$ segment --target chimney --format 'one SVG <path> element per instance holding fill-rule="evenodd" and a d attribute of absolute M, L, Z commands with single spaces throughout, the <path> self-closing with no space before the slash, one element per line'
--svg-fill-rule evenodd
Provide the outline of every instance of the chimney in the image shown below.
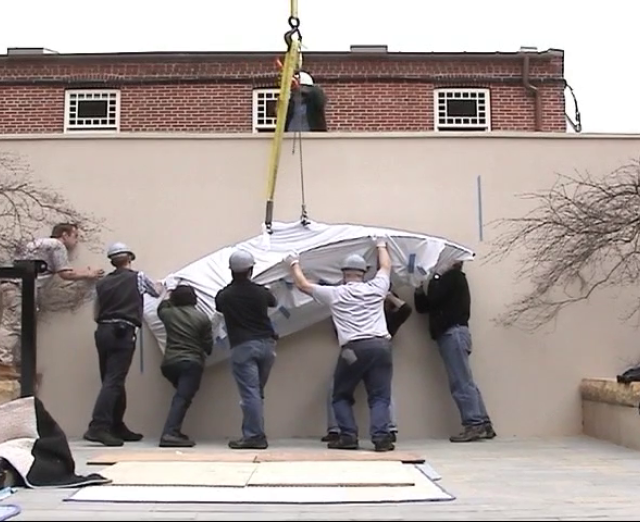
<path fill-rule="evenodd" d="M 43 47 L 14 47 L 10 48 L 7 48 L 7 55 L 12 56 L 20 55 L 24 56 L 26 55 L 31 56 L 51 54 L 58 54 L 57 52 Z"/>
<path fill-rule="evenodd" d="M 350 52 L 355 53 L 388 53 L 388 45 L 350 45 Z"/>

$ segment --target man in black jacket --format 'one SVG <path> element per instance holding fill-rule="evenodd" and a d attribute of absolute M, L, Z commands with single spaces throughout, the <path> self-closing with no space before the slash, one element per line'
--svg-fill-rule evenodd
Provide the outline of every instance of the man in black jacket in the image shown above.
<path fill-rule="evenodd" d="M 289 100 L 285 128 L 285 132 L 327 132 L 327 126 L 325 114 L 326 98 L 324 91 L 319 86 L 315 85 L 312 77 L 308 73 L 300 71 L 294 78 L 294 82 Z"/>
<path fill-rule="evenodd" d="M 452 397 L 456 404 L 460 414 L 463 427 L 462 433 L 450 437 L 450 442 L 470 442 L 482 439 L 493 439 L 496 435 L 479 389 L 475 383 L 469 362 L 469 356 L 472 350 L 472 341 L 469 329 L 470 307 L 470 293 L 466 276 L 462 269 L 462 262 L 457 262 L 448 270 L 440 274 L 436 273 L 429 282 L 426 295 L 422 287 L 417 289 L 414 296 L 415 309 L 419 313 L 428 313 L 430 334 L 436 342 L 447 373 Z"/>
<path fill-rule="evenodd" d="M 253 269 L 255 261 L 251 253 L 237 249 L 229 258 L 229 265 L 232 275 L 232 282 L 217 293 L 215 300 L 216 310 L 224 316 L 231 352 L 232 372 L 239 391 L 243 416 L 242 427 L 242 438 L 230 441 L 228 445 L 232 449 L 267 449 L 268 443 L 264 428 L 264 391 L 276 357 L 276 341 L 278 337 L 268 314 L 268 309 L 278 306 L 276 298 L 269 289 L 252 281 Z"/>
<path fill-rule="evenodd" d="M 136 345 L 137 333 L 142 324 L 143 314 L 143 294 L 159 297 L 163 286 L 153 282 L 146 275 L 131 268 L 131 262 L 135 259 L 135 255 L 124 243 L 114 243 L 106 253 L 115 270 L 97 282 L 94 306 L 94 316 L 97 326 L 94 337 L 98 353 L 100 374 L 102 385 L 96 401 L 88 431 L 83 435 L 86 440 L 100 443 L 106 446 L 122 446 L 124 442 L 135 442 L 141 440 L 143 436 L 128 429 L 123 421 L 126 408 L 126 398 L 125 383 L 131 364 Z"/>
<path fill-rule="evenodd" d="M 393 339 L 400 328 L 408 319 L 412 313 L 412 309 L 410 305 L 401 299 L 392 291 L 390 291 L 384 303 L 385 318 L 390 336 Z M 331 379 L 328 393 L 327 404 L 327 433 L 321 439 L 322 442 L 331 442 L 339 439 L 340 435 L 340 430 L 337 423 L 333 409 L 333 379 Z M 390 404 L 389 413 L 390 419 L 389 430 L 392 442 L 396 442 L 398 430 L 395 408 L 395 402 L 392 395 Z"/>
<path fill-rule="evenodd" d="M 158 305 L 157 314 L 166 329 L 166 345 L 161 370 L 162 374 L 176 389 L 165 424 L 160 442 L 160 447 L 193 447 L 196 443 L 181 432 L 184 418 L 200 386 L 207 355 L 211 355 L 213 348 L 213 337 L 211 321 L 205 313 L 197 308 L 197 296 L 193 286 L 180 284 Z"/>

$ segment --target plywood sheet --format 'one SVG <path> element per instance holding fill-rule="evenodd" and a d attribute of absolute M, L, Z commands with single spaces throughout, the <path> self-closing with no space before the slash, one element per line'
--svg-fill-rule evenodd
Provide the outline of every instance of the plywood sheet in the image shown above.
<path fill-rule="evenodd" d="M 238 450 L 200 451 L 147 450 L 143 451 L 113 450 L 104 453 L 92 458 L 87 461 L 87 465 L 109 465 L 121 462 L 247 462 L 247 463 L 256 461 L 256 452 L 252 451 Z"/>
<path fill-rule="evenodd" d="M 325 486 L 342 487 L 385 486 L 389 487 L 398 486 L 414 486 L 416 481 L 425 477 L 412 465 L 408 465 L 397 462 L 348 462 L 344 461 L 322 462 L 270 462 L 260 463 L 248 481 L 247 486 L 310 487 L 320 487 Z"/>
<path fill-rule="evenodd" d="M 273 462 L 306 461 L 331 462 L 336 461 L 390 461 L 412 463 L 424 463 L 425 459 L 414 453 L 401 451 L 379 452 L 360 450 L 300 449 L 270 449 L 256 454 L 258 462 Z"/>
<path fill-rule="evenodd" d="M 422 463 L 426 460 L 415 453 L 402 451 L 380 452 L 368 451 L 364 450 L 356 451 L 320 449 L 270 449 L 258 451 L 234 450 L 198 451 L 150 450 L 135 451 L 123 450 L 112 450 L 99 455 L 88 460 L 87 465 L 108 465 L 120 462 L 269 462 L 312 461 L 324 462 L 339 461 L 395 461 L 409 463 Z"/>
<path fill-rule="evenodd" d="M 79 489 L 66 501 L 112 503 L 171 503 L 175 504 L 188 503 L 213 504 L 282 504 L 297 505 L 312 504 L 316 505 L 329 504 L 359 504 L 446 501 L 455 500 L 453 496 L 426 478 L 416 486 L 402 487 L 292 487 L 247 487 L 243 488 L 164 486 L 91 486 Z"/>
<path fill-rule="evenodd" d="M 250 478 L 259 464 L 251 463 L 202 462 L 121 462 L 100 470 L 100 474 L 112 480 L 114 485 L 167 486 L 211 486 L 242 487 L 246 486 Z"/>

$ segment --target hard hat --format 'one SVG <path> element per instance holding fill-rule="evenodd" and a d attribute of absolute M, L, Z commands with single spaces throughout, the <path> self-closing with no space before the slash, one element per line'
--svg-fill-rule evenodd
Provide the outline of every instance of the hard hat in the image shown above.
<path fill-rule="evenodd" d="M 369 269 L 366 261 L 361 255 L 357 254 L 351 254 L 344 259 L 341 265 L 341 271 L 349 270 L 353 270 L 365 272 Z"/>
<path fill-rule="evenodd" d="M 132 261 L 135 260 L 135 255 L 131 249 L 124 243 L 120 242 L 115 242 L 108 247 L 107 253 L 107 257 L 110 259 L 117 256 L 124 254 L 128 254 L 131 258 Z"/>
<path fill-rule="evenodd" d="M 241 250 L 237 250 L 232 253 L 229 259 L 229 267 L 232 272 L 236 272 L 238 273 L 247 271 L 254 266 L 255 262 L 254 258 L 252 254 L 246 251 Z"/>
<path fill-rule="evenodd" d="M 301 85 L 311 86 L 314 85 L 314 81 L 311 75 L 303 71 L 300 71 L 297 76 L 298 82 Z"/>

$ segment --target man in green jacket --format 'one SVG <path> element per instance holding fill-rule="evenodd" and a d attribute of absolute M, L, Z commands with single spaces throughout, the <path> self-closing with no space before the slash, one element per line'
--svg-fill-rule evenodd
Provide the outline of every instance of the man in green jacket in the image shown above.
<path fill-rule="evenodd" d="M 165 424 L 159 447 L 193 447 L 196 443 L 181 432 L 184 418 L 200 386 L 204 369 L 206 356 L 211 354 L 213 349 L 212 323 L 206 314 L 196 307 L 197 297 L 193 288 L 188 285 L 178 285 L 159 305 L 157 313 L 166 330 L 166 345 L 161 370 L 163 375 L 176 389 Z"/>

